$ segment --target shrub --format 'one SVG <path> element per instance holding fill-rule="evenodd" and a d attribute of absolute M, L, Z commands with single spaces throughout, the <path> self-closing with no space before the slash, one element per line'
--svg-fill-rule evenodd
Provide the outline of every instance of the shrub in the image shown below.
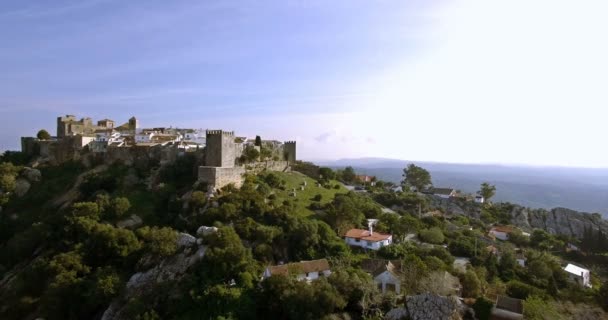
<path fill-rule="evenodd" d="M 474 309 L 475 313 L 475 317 L 479 320 L 486 320 L 490 319 L 491 311 L 493 307 L 493 302 L 483 297 L 479 297 L 473 305 L 472 308 Z"/>
<path fill-rule="evenodd" d="M 419 237 L 420 237 L 422 241 L 429 243 L 435 244 L 439 244 L 443 243 L 445 238 L 442 232 L 439 228 L 435 227 L 431 227 L 433 228 L 423 230 L 419 233 Z"/>
<path fill-rule="evenodd" d="M 318 194 L 314 196 L 313 201 L 317 201 L 317 202 L 322 200 L 322 195 L 320 194 Z"/>

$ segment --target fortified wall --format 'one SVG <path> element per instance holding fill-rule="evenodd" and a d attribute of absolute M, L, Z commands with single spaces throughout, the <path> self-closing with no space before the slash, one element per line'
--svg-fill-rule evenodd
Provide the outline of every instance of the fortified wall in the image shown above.
<path fill-rule="evenodd" d="M 242 186 L 244 174 L 249 172 L 254 173 L 258 173 L 264 170 L 275 171 L 286 171 L 290 169 L 290 164 L 296 161 L 296 141 L 291 141 L 285 142 L 283 146 L 283 152 L 285 161 L 268 161 L 251 163 L 244 166 L 237 165 L 239 157 L 243 154 L 244 148 L 242 143 L 235 136 L 233 131 L 211 130 L 206 130 L 205 165 L 198 168 L 198 177 L 199 181 L 207 184 L 211 190 L 215 190 L 220 189 L 229 184 L 233 184 L 237 187 Z"/>

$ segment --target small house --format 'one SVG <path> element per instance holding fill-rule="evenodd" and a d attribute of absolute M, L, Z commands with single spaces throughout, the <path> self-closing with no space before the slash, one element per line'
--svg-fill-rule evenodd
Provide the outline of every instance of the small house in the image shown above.
<path fill-rule="evenodd" d="M 568 264 L 564 269 L 568 274 L 570 280 L 582 286 L 590 288 L 592 287 L 590 280 L 590 272 L 589 270 L 572 264 Z"/>
<path fill-rule="evenodd" d="M 392 235 L 388 234 L 385 234 L 373 231 L 373 226 L 370 225 L 369 230 L 359 229 L 352 229 L 347 232 L 344 236 L 346 244 L 353 246 L 357 246 L 368 249 L 374 250 L 378 250 L 382 247 L 392 244 Z"/>
<path fill-rule="evenodd" d="M 328 277 L 331 273 L 328 261 L 325 259 L 318 259 L 320 260 L 304 261 L 274 266 L 267 267 L 263 275 L 263 280 L 274 275 L 293 276 L 300 281 L 307 281 L 309 282 L 317 279 L 321 277 Z"/>
<path fill-rule="evenodd" d="M 480 195 L 476 195 L 474 201 L 477 203 L 483 204 L 485 202 L 485 198 L 484 197 Z"/>
<path fill-rule="evenodd" d="M 505 241 L 508 240 L 509 234 L 513 232 L 513 227 L 507 226 L 493 226 L 489 232 L 489 235 L 497 239 Z"/>
<path fill-rule="evenodd" d="M 401 279 L 401 260 L 369 259 L 362 261 L 361 269 L 363 270 L 371 275 L 377 285 L 379 290 L 383 293 L 391 292 L 400 293 Z"/>

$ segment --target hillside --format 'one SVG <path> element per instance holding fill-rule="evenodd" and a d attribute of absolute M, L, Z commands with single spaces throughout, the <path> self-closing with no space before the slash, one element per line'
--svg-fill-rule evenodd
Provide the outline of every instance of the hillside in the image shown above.
<path fill-rule="evenodd" d="M 1 199 L 0 238 L 0 319 L 43 319 L 334 319 L 393 318 L 397 314 L 423 319 L 471 317 L 472 312 L 485 313 L 499 294 L 524 300 L 529 319 L 541 312 L 555 319 L 603 317 L 605 292 L 596 288 L 606 288 L 608 241 L 602 232 L 607 222 L 591 215 L 562 210 L 548 213 L 507 204 L 483 205 L 462 201 L 452 201 L 411 193 L 396 193 L 368 185 L 368 192 L 348 192 L 338 180 L 317 180 L 319 167 L 304 164 L 306 175 L 293 171 L 263 171 L 245 176 L 239 189 L 230 184 L 209 196 L 205 186 L 195 178 L 200 159 L 193 153 L 168 162 L 98 162 L 85 156 L 81 161 L 33 168 L 9 163 L 0 164 Z M 382 237 L 390 233 L 392 242 L 375 251 L 347 245 L 342 237 L 351 228 L 367 229 L 367 219 L 377 219 L 373 234 Z M 530 239 L 520 236 L 504 242 L 482 236 L 496 223 L 512 224 L 532 233 Z M 591 290 L 569 281 L 562 266 L 571 261 L 592 269 Z M 399 276 L 400 292 L 382 291 L 373 275 L 379 262 Z M 332 272 L 311 282 L 297 281 L 300 262 L 328 266 Z M 264 277 L 269 267 L 287 263 L 286 272 Z M 478 245 L 480 241 L 500 252 L 501 260 Z M 569 251 L 567 243 L 577 243 L 586 254 Z M 526 256 L 527 266 L 519 266 L 514 257 Z M 455 263 L 457 257 L 470 261 L 468 266 Z M 323 171 L 327 177 L 340 177 L 336 173 Z M 392 207 L 396 212 L 383 212 L 382 207 Z M 466 305 L 454 297 L 465 297 Z M 565 220 L 566 228 L 556 228 Z"/>
<path fill-rule="evenodd" d="M 436 163 L 430 162 L 414 162 L 430 171 L 434 185 L 442 187 L 453 187 L 472 194 L 477 191 L 481 183 L 486 181 L 497 186 L 496 200 L 517 203 L 527 207 L 550 209 L 558 207 L 563 207 L 586 212 L 597 212 L 608 216 L 608 169 L 565 168 L 559 167 L 537 167 L 494 165 L 462 164 Z M 348 159 L 321 163 L 335 168 L 349 166 L 355 167 L 356 171 L 362 174 L 374 175 L 383 180 L 398 183 L 402 180 L 402 169 L 410 162 L 406 161 L 375 158 L 366 158 L 362 159 Z"/>

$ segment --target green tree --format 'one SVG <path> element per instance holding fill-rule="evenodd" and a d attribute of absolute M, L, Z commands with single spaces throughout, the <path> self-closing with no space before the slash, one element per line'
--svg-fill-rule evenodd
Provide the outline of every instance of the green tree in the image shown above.
<path fill-rule="evenodd" d="M 271 149 L 263 147 L 260 150 L 260 158 L 263 160 L 267 160 L 271 158 L 273 154 Z"/>
<path fill-rule="evenodd" d="M 192 194 L 191 198 L 191 202 L 194 207 L 196 208 L 200 208 L 204 207 L 204 206 L 207 201 L 207 197 L 205 193 L 201 191 L 194 191 Z"/>
<path fill-rule="evenodd" d="M 476 319 L 481 320 L 486 320 L 490 319 L 492 309 L 494 305 L 495 304 L 491 301 L 483 297 L 478 297 L 472 307 L 475 312 L 475 315 Z"/>
<path fill-rule="evenodd" d="M 430 186 L 432 186 L 431 177 L 430 173 L 422 167 L 419 167 L 414 164 L 410 164 L 408 167 L 403 169 L 403 175 L 404 180 L 402 182 L 402 186 L 411 186 L 415 187 L 419 191 L 420 191 Z"/>
<path fill-rule="evenodd" d="M 480 189 L 478 192 L 479 195 L 483 196 L 486 201 L 493 197 L 494 196 L 496 191 L 496 187 L 493 185 L 491 185 L 487 182 L 483 182 L 481 185 Z"/>
<path fill-rule="evenodd" d="M 97 223 L 91 230 L 89 238 L 86 240 L 85 244 L 87 256 L 91 257 L 93 261 L 118 260 L 127 256 L 141 248 L 141 244 L 132 230 L 116 228 L 110 225 Z"/>
<path fill-rule="evenodd" d="M 116 217 L 120 217 L 124 215 L 127 211 L 128 212 L 131 207 L 130 201 L 127 198 L 123 197 L 117 197 L 112 200 L 111 205 L 113 211 Z"/>
<path fill-rule="evenodd" d="M 560 313 L 555 309 L 555 305 L 550 301 L 539 296 L 531 295 L 525 299 L 524 304 L 524 313 L 525 319 L 536 320 L 556 320 L 563 319 Z"/>
<path fill-rule="evenodd" d="M 420 231 L 419 236 L 420 237 L 422 241 L 429 243 L 436 244 L 440 244 L 444 242 L 445 238 L 443 232 L 437 227 L 431 227 L 433 228 L 425 229 Z"/>
<path fill-rule="evenodd" d="M 41 140 L 50 140 L 51 138 L 51 136 L 46 130 L 42 129 L 40 130 L 39 130 L 37 134 L 37 138 Z"/>
<path fill-rule="evenodd" d="M 351 183 L 355 181 L 356 175 L 353 167 L 347 166 L 341 173 L 341 177 L 344 182 L 347 183 Z"/>
<path fill-rule="evenodd" d="M 253 162 L 257 161 L 260 155 L 260 152 L 256 149 L 252 147 L 246 147 L 241 158 L 243 162 L 247 163 L 249 162 Z"/>
<path fill-rule="evenodd" d="M 323 180 L 331 180 L 335 179 L 335 172 L 330 168 L 326 167 L 322 167 L 320 168 L 319 169 L 319 173 Z"/>
<path fill-rule="evenodd" d="M 462 288 L 464 297 L 469 297 L 474 298 L 479 296 L 481 292 L 481 283 L 476 273 L 469 269 L 464 275 L 462 281 Z"/>
<path fill-rule="evenodd" d="M 136 232 L 137 236 L 143 241 L 145 250 L 155 255 L 166 256 L 174 254 L 177 249 L 177 242 L 178 232 L 169 227 L 164 227 L 160 228 L 155 226 L 153 227 L 146 226 L 138 229 Z"/>
<path fill-rule="evenodd" d="M 100 212 L 98 204 L 94 202 L 79 202 L 72 205 L 72 217 L 82 217 L 90 219 L 95 221 L 99 221 L 100 217 Z"/>

